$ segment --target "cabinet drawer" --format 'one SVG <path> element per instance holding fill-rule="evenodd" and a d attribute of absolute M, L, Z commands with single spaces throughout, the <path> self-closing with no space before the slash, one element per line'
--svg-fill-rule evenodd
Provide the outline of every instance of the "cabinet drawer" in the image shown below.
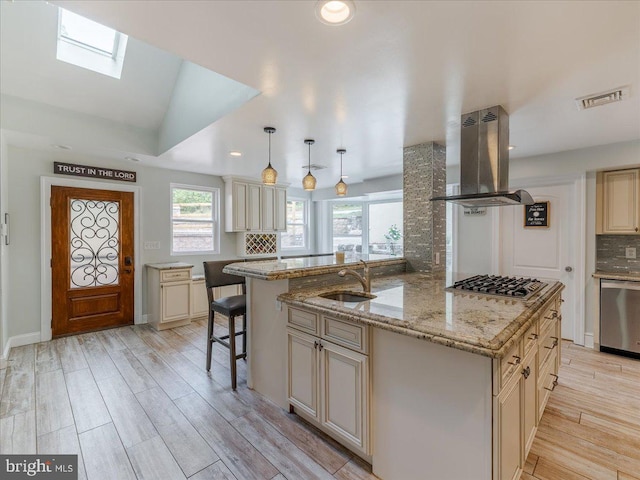
<path fill-rule="evenodd" d="M 293 308 L 288 308 L 288 324 L 293 327 L 305 332 L 318 336 L 319 336 L 318 319 L 318 315 L 307 311 Z"/>
<path fill-rule="evenodd" d="M 546 330 L 541 331 L 540 336 L 540 340 L 538 344 L 538 348 L 539 350 L 538 355 L 539 369 L 544 368 L 545 365 L 549 360 L 553 354 L 556 354 L 559 348 L 558 323 L 555 319 L 551 324 L 547 324 Z"/>
<path fill-rule="evenodd" d="M 190 269 L 185 269 L 183 270 L 164 270 L 160 272 L 160 282 L 169 282 L 187 280 L 191 280 L 191 276 Z"/>
<path fill-rule="evenodd" d="M 525 334 L 523 338 L 524 356 L 526 357 L 531 350 L 536 346 L 536 341 L 538 338 L 538 321 L 534 321 L 534 323 L 530 327 Z"/>
<path fill-rule="evenodd" d="M 555 323 L 559 317 L 559 305 L 557 301 L 556 301 L 544 312 L 540 319 L 540 332 L 546 330 L 551 323 Z"/>
<path fill-rule="evenodd" d="M 514 374 L 518 371 L 522 361 L 522 353 L 521 349 L 522 345 L 522 341 L 518 340 L 500 361 L 501 382 L 501 386 L 506 385 L 513 374 Z"/>
<path fill-rule="evenodd" d="M 544 368 L 540 372 L 538 380 L 538 422 L 542 416 L 548 400 L 551 393 L 555 388 L 558 378 L 555 366 L 557 358 L 555 354 L 552 354 Z"/>
<path fill-rule="evenodd" d="M 321 322 L 321 337 L 332 342 L 362 353 L 368 353 L 368 326 L 362 325 L 329 317 L 323 316 Z"/>

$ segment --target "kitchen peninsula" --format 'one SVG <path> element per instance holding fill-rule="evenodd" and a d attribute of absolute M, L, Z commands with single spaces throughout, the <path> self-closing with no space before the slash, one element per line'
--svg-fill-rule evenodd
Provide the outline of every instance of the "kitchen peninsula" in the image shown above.
<path fill-rule="evenodd" d="M 374 264 L 371 294 L 376 297 L 357 302 L 343 302 L 319 296 L 339 290 L 360 291 L 356 284 L 338 286 L 326 283 L 343 267 L 358 268 L 356 264 L 335 265 L 331 256 L 324 265 L 293 266 L 278 266 L 278 262 L 256 262 L 228 265 L 227 272 L 247 276 L 249 313 L 249 385 L 284 408 L 290 408 L 372 463 L 373 472 L 382 479 L 518 479 L 549 394 L 556 384 L 559 359 L 560 308 L 562 283 L 550 282 L 526 300 L 447 291 L 445 275 L 395 272 L 387 271 L 402 265 L 397 259 L 386 259 Z"/>

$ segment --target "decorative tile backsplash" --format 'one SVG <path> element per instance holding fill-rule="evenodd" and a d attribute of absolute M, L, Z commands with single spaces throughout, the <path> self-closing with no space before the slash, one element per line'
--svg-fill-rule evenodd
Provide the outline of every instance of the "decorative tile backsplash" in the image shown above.
<path fill-rule="evenodd" d="M 596 235 L 596 269 L 600 271 L 634 273 L 640 272 L 640 236 L 634 235 Z M 627 248 L 636 248 L 636 259 L 629 259 L 625 256 Z"/>
<path fill-rule="evenodd" d="M 270 254 L 274 256 L 277 252 L 277 233 L 244 233 L 239 240 L 241 243 L 241 256 L 262 256 Z"/>

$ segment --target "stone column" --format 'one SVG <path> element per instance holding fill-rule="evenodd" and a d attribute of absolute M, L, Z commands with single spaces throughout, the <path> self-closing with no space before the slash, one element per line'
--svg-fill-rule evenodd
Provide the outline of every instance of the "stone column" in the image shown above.
<path fill-rule="evenodd" d="M 444 146 L 431 142 L 403 148 L 403 221 L 404 255 L 407 260 L 407 271 L 429 272 L 445 270 L 446 260 L 446 207 L 444 201 L 430 202 L 431 197 L 445 195 L 446 187 L 446 150 Z"/>

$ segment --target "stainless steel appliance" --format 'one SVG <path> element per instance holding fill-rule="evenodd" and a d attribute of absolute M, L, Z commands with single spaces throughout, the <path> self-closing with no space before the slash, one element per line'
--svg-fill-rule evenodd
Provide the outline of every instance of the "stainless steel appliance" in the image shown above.
<path fill-rule="evenodd" d="M 524 190 L 509 191 L 508 184 L 509 156 L 509 129 L 508 114 L 500 105 L 465 114 L 461 118 L 460 179 L 461 195 L 440 197 L 433 197 L 431 201 L 444 200 L 460 204 L 466 207 L 484 207 L 522 204 L 527 205 L 533 204 L 534 200 L 529 193 Z"/>
<path fill-rule="evenodd" d="M 525 300 L 538 291 L 547 284 L 536 279 L 499 276 L 481 275 L 477 275 L 456 282 L 446 290 L 453 291 L 471 292 L 499 296 L 511 297 Z"/>
<path fill-rule="evenodd" d="M 601 285 L 600 320 L 600 350 L 608 352 L 628 355 L 640 358 L 640 282 L 626 281 L 602 280 Z"/>

